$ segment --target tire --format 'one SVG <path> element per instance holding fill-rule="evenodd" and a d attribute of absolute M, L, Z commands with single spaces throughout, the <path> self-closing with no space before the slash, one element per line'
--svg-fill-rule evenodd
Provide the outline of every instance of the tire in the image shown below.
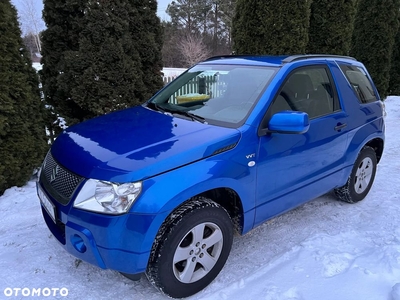
<path fill-rule="evenodd" d="M 348 179 L 347 183 L 343 186 L 339 188 L 335 189 L 335 193 L 339 200 L 349 203 L 356 203 L 364 199 L 370 190 L 375 178 L 376 171 L 377 165 L 377 161 L 376 154 L 373 148 L 366 146 L 361 150 L 353 167 L 351 174 Z"/>
<path fill-rule="evenodd" d="M 161 227 L 153 245 L 146 274 L 150 282 L 163 293 L 174 298 L 182 298 L 190 296 L 200 291 L 212 282 L 222 269 L 229 255 L 233 238 L 233 224 L 226 210 L 216 203 L 209 199 L 201 197 L 182 205 L 169 216 Z"/>

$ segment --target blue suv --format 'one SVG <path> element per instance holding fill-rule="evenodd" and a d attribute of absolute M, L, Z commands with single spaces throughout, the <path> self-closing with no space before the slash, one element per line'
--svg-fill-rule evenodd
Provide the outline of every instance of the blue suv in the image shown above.
<path fill-rule="evenodd" d="M 178 298 L 193 295 L 208 285 L 220 272 L 230 252 L 234 232 L 244 234 L 265 221 L 333 190 L 339 199 L 353 204 L 365 198 L 371 187 L 384 145 L 383 104 L 364 65 L 350 57 L 323 55 L 297 55 L 293 56 L 228 56 L 211 58 L 194 66 L 161 90 L 145 104 L 99 117 L 68 128 L 57 139 L 43 162 L 37 188 L 45 221 L 51 232 L 68 252 L 80 259 L 103 268 L 115 269 L 131 279 L 138 279 L 143 272 L 152 284 L 168 296 Z"/>

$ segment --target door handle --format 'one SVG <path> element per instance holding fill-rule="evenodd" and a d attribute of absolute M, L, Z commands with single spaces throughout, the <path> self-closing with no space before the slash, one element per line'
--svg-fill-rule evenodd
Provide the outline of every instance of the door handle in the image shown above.
<path fill-rule="evenodd" d="M 338 123 L 337 127 L 336 125 L 334 129 L 337 131 L 339 131 L 345 128 L 347 125 L 346 123 L 340 124 L 342 123 Z"/>

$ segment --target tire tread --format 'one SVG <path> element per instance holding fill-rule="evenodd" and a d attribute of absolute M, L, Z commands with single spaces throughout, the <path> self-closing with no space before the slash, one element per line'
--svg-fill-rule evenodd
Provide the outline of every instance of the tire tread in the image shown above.
<path fill-rule="evenodd" d="M 167 292 L 161 281 L 159 268 L 161 255 L 158 254 L 162 252 L 166 243 L 173 235 L 175 230 L 177 230 L 177 226 L 181 223 L 185 216 L 191 213 L 194 214 L 198 210 L 206 208 L 218 208 L 224 210 L 229 219 L 229 213 L 221 206 L 212 200 L 205 197 L 195 197 L 184 203 L 169 215 L 162 225 L 156 237 L 150 254 L 149 263 L 146 272 L 146 276 L 151 284 L 162 293 L 170 297 L 181 298 Z M 233 227 L 232 229 L 232 236 L 233 234 Z"/>
<path fill-rule="evenodd" d="M 373 183 L 375 175 L 377 164 L 376 155 L 375 151 L 372 147 L 368 146 L 364 146 L 366 147 L 363 147 L 358 156 L 355 162 L 354 166 L 350 175 L 346 183 L 346 184 L 341 187 L 334 190 L 334 192 L 337 198 L 341 201 L 346 202 L 352 204 L 356 203 L 364 199 L 364 198 L 368 193 Z M 364 197 L 358 197 L 358 198 L 354 196 L 351 190 L 352 186 L 353 174 L 356 167 L 357 169 L 360 159 L 361 158 L 365 157 L 367 152 L 369 152 L 373 155 L 374 169 L 373 173 L 374 172 L 373 176 L 371 180 L 370 186 L 366 189 Z"/>

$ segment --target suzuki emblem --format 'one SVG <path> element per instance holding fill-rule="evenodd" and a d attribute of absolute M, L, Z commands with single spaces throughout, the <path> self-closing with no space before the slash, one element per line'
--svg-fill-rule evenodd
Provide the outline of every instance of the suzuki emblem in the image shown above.
<path fill-rule="evenodd" d="M 57 166 L 59 165 L 55 166 L 52 170 L 50 177 L 50 183 L 54 182 L 55 181 L 59 171 L 59 166 Z"/>

